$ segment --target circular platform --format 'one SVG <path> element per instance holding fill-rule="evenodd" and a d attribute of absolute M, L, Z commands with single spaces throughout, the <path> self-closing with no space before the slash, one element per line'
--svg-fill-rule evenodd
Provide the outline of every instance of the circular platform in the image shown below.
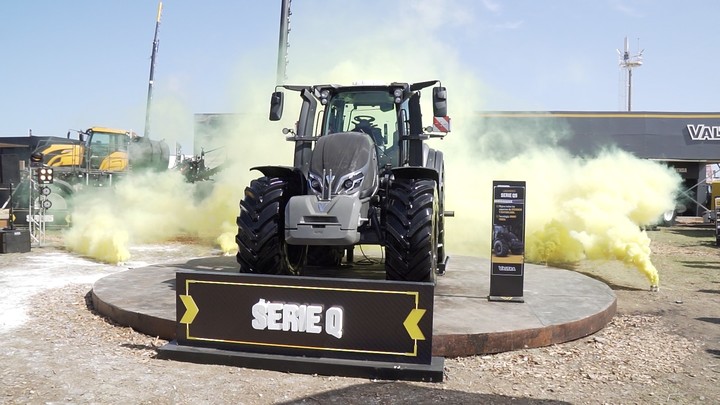
<path fill-rule="evenodd" d="M 490 279 L 488 259 L 464 256 L 451 256 L 446 274 L 438 278 L 435 294 L 433 326 L 433 356 L 454 357 L 493 353 L 543 346 L 570 341 L 589 335 L 603 328 L 614 316 L 616 309 L 616 295 L 606 284 L 576 272 L 529 264 L 525 264 L 524 303 L 488 301 Z M 93 287 L 92 298 L 96 310 L 119 324 L 129 326 L 143 333 L 169 340 L 175 339 L 176 320 L 175 271 L 181 270 L 238 272 L 234 256 L 194 259 L 182 264 L 148 266 L 110 275 L 97 281 Z M 347 277 L 385 277 L 383 272 L 370 266 L 356 265 L 340 272 Z"/>

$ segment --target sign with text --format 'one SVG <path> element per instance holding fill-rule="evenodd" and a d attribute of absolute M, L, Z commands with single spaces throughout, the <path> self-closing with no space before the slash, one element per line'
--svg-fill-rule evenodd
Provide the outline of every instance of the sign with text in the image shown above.
<path fill-rule="evenodd" d="M 525 226 L 525 207 L 526 187 L 524 181 L 493 181 L 493 217 L 490 291 L 489 300 L 494 301 L 508 301 L 523 302 Z"/>
<path fill-rule="evenodd" d="M 372 280 L 344 279 L 205 272 L 178 272 L 176 276 L 177 314 L 177 344 L 259 353 L 427 364 L 431 363 L 434 291 L 434 284 Z"/>

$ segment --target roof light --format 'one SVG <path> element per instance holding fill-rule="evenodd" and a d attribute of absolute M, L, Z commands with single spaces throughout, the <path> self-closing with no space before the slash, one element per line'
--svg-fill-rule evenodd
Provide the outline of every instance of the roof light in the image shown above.
<path fill-rule="evenodd" d="M 327 105 L 328 103 L 328 99 L 330 95 L 330 93 L 328 89 L 323 89 L 320 93 L 320 101 L 322 105 Z"/>
<path fill-rule="evenodd" d="M 393 91 L 393 95 L 395 104 L 400 104 L 402 101 L 403 91 L 401 88 L 397 88 Z"/>

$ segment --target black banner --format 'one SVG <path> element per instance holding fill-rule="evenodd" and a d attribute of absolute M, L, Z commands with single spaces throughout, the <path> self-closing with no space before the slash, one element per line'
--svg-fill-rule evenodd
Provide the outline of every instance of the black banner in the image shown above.
<path fill-rule="evenodd" d="M 513 181 L 493 181 L 493 218 L 491 250 L 491 273 L 489 301 L 508 301 L 523 302 L 525 230 L 525 182 Z"/>
<path fill-rule="evenodd" d="M 177 297 L 178 344 L 260 353 L 431 364 L 434 287 L 431 283 L 392 282 L 381 280 L 365 280 L 196 272 L 178 272 L 176 277 Z"/>
<path fill-rule="evenodd" d="M 720 246 L 720 197 L 715 197 L 714 202 L 715 211 L 716 243 L 717 246 Z M 713 187 L 720 187 L 720 183 L 715 183 L 714 182 Z"/>

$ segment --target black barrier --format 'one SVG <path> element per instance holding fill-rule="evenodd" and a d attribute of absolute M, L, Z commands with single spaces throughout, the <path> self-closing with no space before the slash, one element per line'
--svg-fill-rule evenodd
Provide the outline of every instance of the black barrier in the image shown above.
<path fill-rule="evenodd" d="M 523 302 L 525 231 L 525 207 L 526 187 L 524 181 L 493 181 L 493 223 L 491 249 L 491 271 L 489 301 L 504 301 Z"/>
<path fill-rule="evenodd" d="M 178 325 L 177 344 L 226 350 L 280 355 L 426 364 L 431 364 L 434 288 L 433 283 L 417 283 L 311 277 L 289 277 L 264 275 L 199 272 L 178 272 L 176 276 L 177 314 Z"/>

